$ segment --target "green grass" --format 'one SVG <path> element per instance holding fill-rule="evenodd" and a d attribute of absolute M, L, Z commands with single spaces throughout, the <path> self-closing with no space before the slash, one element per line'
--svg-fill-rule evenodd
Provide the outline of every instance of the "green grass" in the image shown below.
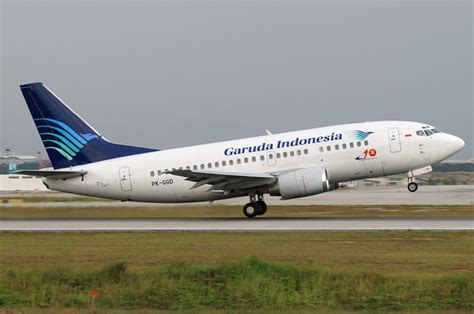
<path fill-rule="evenodd" d="M 435 276 L 450 274 L 474 274 L 474 232 L 424 232 L 420 231 L 404 232 L 340 232 L 239 232 L 205 233 L 179 232 L 146 233 L 0 233 L 0 269 L 13 269 L 46 268 L 51 266 L 96 269 L 103 267 L 114 261 L 124 261 L 134 270 L 160 269 L 171 263 L 182 261 L 195 265 L 208 265 L 215 266 L 230 260 L 241 260 L 253 255 L 265 260 L 309 268 L 315 267 L 330 271 L 350 271 L 374 272 L 390 275 L 414 275 L 419 274 Z"/>
<path fill-rule="evenodd" d="M 177 218 L 181 217 L 198 218 L 210 218 L 243 217 L 241 206 L 218 205 L 170 206 L 122 207 L 103 205 L 95 207 L 86 206 L 70 207 L 37 207 L 25 205 L 9 207 L 0 207 L 0 218 Z M 310 205 L 308 206 L 270 206 L 264 217 L 381 217 L 474 217 L 474 205 L 356 205 Z"/>
<path fill-rule="evenodd" d="M 1 273 L 0 294 L 0 306 L 9 307 L 27 306 L 32 307 L 73 307 L 84 308 L 89 307 L 91 302 L 90 291 L 97 290 L 99 294 L 94 305 L 100 308 L 139 309 L 144 308 L 171 309 L 252 309 L 283 310 L 314 309 L 369 310 L 376 311 L 474 309 L 474 276 L 446 276 L 439 278 L 419 277 L 392 277 L 376 274 L 347 272 L 341 273 L 331 273 L 320 270 L 303 268 L 264 261 L 255 257 L 251 257 L 241 261 L 223 263 L 217 266 L 200 267 L 183 263 L 174 263 L 158 271 L 152 270 L 145 272 L 129 271 L 126 263 L 118 262 L 107 266 L 99 270 L 73 270 L 66 268 L 49 268 L 39 271 L 35 270 L 9 271 Z"/>
<path fill-rule="evenodd" d="M 368 232 L 208 233 L 171 232 L 157 233 L 0 233 L 0 307 L 32 310 L 42 308 L 49 312 L 53 309 L 89 309 L 91 299 L 89 295 L 92 290 L 100 292 L 95 304 L 99 309 L 110 310 L 142 309 L 223 311 L 232 309 L 244 312 L 251 310 L 273 312 L 315 311 L 332 312 L 361 310 L 366 312 L 381 311 L 473 312 L 474 306 L 474 232 L 455 232 L 401 231 L 397 232 Z"/>

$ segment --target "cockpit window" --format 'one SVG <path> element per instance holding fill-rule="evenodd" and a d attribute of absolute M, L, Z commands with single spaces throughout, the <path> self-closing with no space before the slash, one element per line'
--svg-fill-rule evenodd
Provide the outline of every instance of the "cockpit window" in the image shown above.
<path fill-rule="evenodd" d="M 434 128 L 430 130 L 434 133 L 440 133 L 440 131 L 438 129 Z"/>
<path fill-rule="evenodd" d="M 427 137 L 428 136 L 429 136 L 433 134 L 433 132 L 429 130 L 424 130 L 424 131 Z"/>
<path fill-rule="evenodd" d="M 424 132 L 420 130 L 415 133 L 419 136 L 425 136 Z"/>

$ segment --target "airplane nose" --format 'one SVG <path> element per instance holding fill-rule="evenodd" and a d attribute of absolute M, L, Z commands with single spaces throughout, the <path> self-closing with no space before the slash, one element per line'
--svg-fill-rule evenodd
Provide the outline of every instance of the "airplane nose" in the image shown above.
<path fill-rule="evenodd" d="M 452 155 L 456 153 L 462 149 L 465 145 L 465 141 L 460 138 L 452 135 L 449 135 L 446 142 L 446 148 L 448 152 L 448 154 Z"/>

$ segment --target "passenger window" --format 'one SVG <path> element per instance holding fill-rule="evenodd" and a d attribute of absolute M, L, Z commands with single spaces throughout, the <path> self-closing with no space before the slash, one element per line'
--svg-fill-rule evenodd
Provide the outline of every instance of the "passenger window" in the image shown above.
<path fill-rule="evenodd" d="M 197 164 L 196 166 L 195 164 L 193 167 L 193 170 L 197 170 L 198 168 Z"/>
<path fill-rule="evenodd" d="M 233 164 L 233 160 L 229 160 L 229 165 L 232 166 Z"/>
<path fill-rule="evenodd" d="M 350 148 L 354 148 L 354 143 L 352 141 L 350 144 Z"/>
<path fill-rule="evenodd" d="M 205 165 L 203 164 L 200 165 L 201 169 L 205 169 Z"/>
<path fill-rule="evenodd" d="M 304 149 L 304 151 L 303 151 L 306 156 L 308 153 L 308 149 Z"/>
<path fill-rule="evenodd" d="M 295 153 L 294 155 L 294 151 L 290 151 L 290 156 L 293 157 L 294 157 Z"/>
<path fill-rule="evenodd" d="M 190 166 L 186 166 L 186 169 L 189 170 L 190 170 Z"/>
<path fill-rule="evenodd" d="M 241 160 L 239 158 L 236 160 L 237 164 L 241 164 Z"/>
<path fill-rule="evenodd" d="M 167 172 L 170 170 L 168 169 L 163 170 L 166 172 Z"/>
<path fill-rule="evenodd" d="M 207 166 L 208 168 L 212 168 L 212 163 L 208 163 Z"/>
<path fill-rule="evenodd" d="M 215 162 L 214 166 L 216 167 L 214 168 L 218 168 L 219 166 L 219 162 Z"/>
<path fill-rule="evenodd" d="M 252 158 L 252 162 L 256 162 L 256 157 L 254 155 Z"/>
<path fill-rule="evenodd" d="M 319 150 L 321 153 L 324 152 L 324 148 L 321 146 L 320 148 L 319 146 Z"/>
<path fill-rule="evenodd" d="M 157 173 L 158 176 L 162 175 L 162 171 L 160 170 L 158 170 Z"/>
<path fill-rule="evenodd" d="M 337 143 L 335 146 L 335 150 L 339 150 L 339 145 Z"/>
<path fill-rule="evenodd" d="M 288 156 L 287 152 L 284 152 L 283 155 L 284 159 L 285 158 Z"/>
<path fill-rule="evenodd" d="M 345 144 L 342 144 L 342 148 L 344 149 L 347 149 L 347 144 L 343 143 Z"/>
<path fill-rule="evenodd" d="M 179 167 L 178 171 L 179 170 L 183 170 L 183 167 Z"/>
<path fill-rule="evenodd" d="M 269 155 L 268 153 L 268 157 L 271 161 L 273 159 L 273 155 L 271 152 Z"/>
<path fill-rule="evenodd" d="M 263 155 L 261 155 L 260 158 L 261 161 L 264 161 L 265 159 Z"/>
<path fill-rule="evenodd" d="M 226 165 L 226 161 L 222 161 L 222 166 L 225 167 Z"/>
<path fill-rule="evenodd" d="M 277 153 L 276 156 L 277 159 L 280 159 L 281 158 L 281 154 L 279 153 Z"/>
<path fill-rule="evenodd" d="M 175 171 L 176 169 L 177 168 L 172 168 L 172 171 Z"/>
<path fill-rule="evenodd" d="M 331 151 L 331 146 L 327 146 L 326 149 L 326 151 L 329 151 L 327 152 Z"/>
<path fill-rule="evenodd" d="M 362 143 L 361 142 L 357 142 L 357 147 L 361 147 L 362 145 Z"/>
<path fill-rule="evenodd" d="M 248 163 L 249 160 L 248 157 L 245 157 L 244 160 L 245 163 Z"/>
<path fill-rule="evenodd" d="M 364 142 L 365 147 L 366 146 L 370 145 L 369 144 L 369 143 L 366 139 Z"/>
<path fill-rule="evenodd" d="M 155 173 L 153 172 L 155 171 L 151 171 L 150 174 L 151 177 L 153 177 Z"/>

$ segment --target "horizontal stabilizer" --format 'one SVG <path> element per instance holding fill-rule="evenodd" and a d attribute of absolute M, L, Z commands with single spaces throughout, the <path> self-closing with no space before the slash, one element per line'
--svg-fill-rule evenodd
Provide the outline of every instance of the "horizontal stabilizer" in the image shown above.
<path fill-rule="evenodd" d="M 51 179 L 66 179 L 83 176 L 88 173 L 86 172 L 88 171 L 64 171 L 44 170 L 21 170 L 13 172 L 16 174 L 27 175 L 38 177 L 43 177 Z"/>

